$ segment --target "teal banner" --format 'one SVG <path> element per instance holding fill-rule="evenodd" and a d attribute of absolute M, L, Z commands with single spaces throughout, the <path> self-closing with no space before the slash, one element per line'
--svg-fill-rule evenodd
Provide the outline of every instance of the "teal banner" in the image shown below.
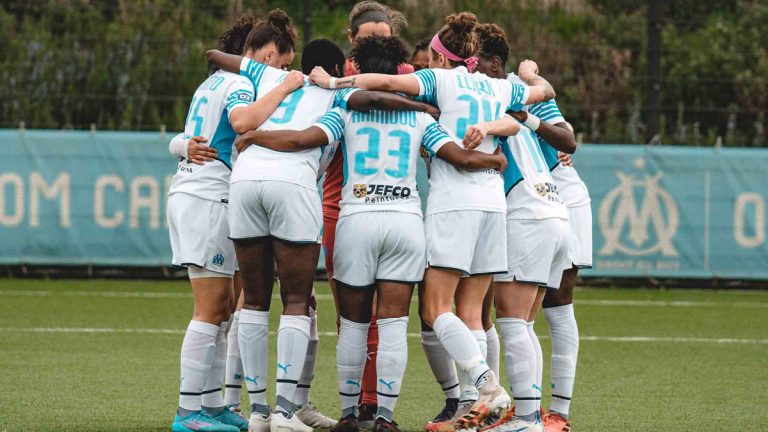
<path fill-rule="evenodd" d="M 583 272 L 584 276 L 768 279 L 768 243 L 766 239 L 766 215 L 768 150 L 614 145 L 583 145 L 574 157 L 574 164 L 591 191 L 593 211 L 594 268 Z M 0 161 L 0 264 L 158 266 L 170 264 L 170 251 L 165 214 L 168 184 L 176 169 L 176 160 L 166 151 L 171 134 L 155 133 L 3 130 L 0 135 L 4 157 Z M 426 192 L 426 175 L 419 172 L 420 191 Z"/>
<path fill-rule="evenodd" d="M 578 171 L 589 188 L 592 199 L 594 250 L 594 269 L 584 272 L 584 276 L 633 276 L 768 279 L 768 243 L 766 239 L 766 216 L 768 149 L 666 147 L 660 146 L 587 145 L 580 148 L 574 159 Z"/>

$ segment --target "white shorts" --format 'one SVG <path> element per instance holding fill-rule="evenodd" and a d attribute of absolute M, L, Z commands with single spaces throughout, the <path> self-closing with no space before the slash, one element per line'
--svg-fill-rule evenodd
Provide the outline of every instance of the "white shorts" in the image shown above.
<path fill-rule="evenodd" d="M 227 216 L 227 204 L 203 199 L 184 193 L 175 193 L 168 198 L 167 215 L 171 245 L 173 254 L 172 264 L 178 266 L 194 266 L 231 277 L 237 269 L 237 265 L 233 242 L 228 238 L 229 230 Z"/>
<path fill-rule="evenodd" d="M 588 204 L 580 206 L 568 208 L 570 231 L 570 238 L 568 255 L 571 262 L 575 267 L 582 269 L 592 267 L 593 258 L 592 219 L 592 213 L 591 204 Z"/>
<path fill-rule="evenodd" d="M 525 220 L 513 219 L 507 220 L 507 242 L 508 270 L 505 275 L 496 276 L 494 280 L 498 282 L 511 282 L 515 280 L 522 282 L 528 282 L 551 288 L 559 289 L 563 271 L 571 267 L 568 255 L 569 231 L 568 221 L 556 218 L 551 218 L 540 220 Z"/>
<path fill-rule="evenodd" d="M 366 287 L 378 282 L 399 282 L 411 284 L 419 282 L 423 279 L 425 264 L 425 241 L 423 220 L 418 214 L 389 211 L 374 211 L 357 213 L 339 218 L 337 225 L 333 256 L 334 264 L 334 279 L 354 287 Z"/>
<path fill-rule="evenodd" d="M 322 216 L 321 201 L 317 191 L 303 186 L 281 181 L 240 181 L 230 185 L 229 221 L 230 225 L 230 238 L 234 240 L 248 239 L 271 236 L 284 241 L 295 243 L 319 243 L 321 236 Z"/>
<path fill-rule="evenodd" d="M 425 223 L 427 246 L 427 265 L 431 267 L 442 268 L 460 271 L 464 275 L 498 274 L 506 273 L 507 251 L 507 240 L 505 224 L 505 214 L 501 213 L 473 210 L 461 210 L 427 215 Z"/>

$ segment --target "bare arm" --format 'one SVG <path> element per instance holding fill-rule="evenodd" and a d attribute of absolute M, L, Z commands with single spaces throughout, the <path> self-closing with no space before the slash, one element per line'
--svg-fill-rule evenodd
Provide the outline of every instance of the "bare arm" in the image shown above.
<path fill-rule="evenodd" d="M 347 104 L 349 108 L 358 111 L 380 110 L 391 111 L 411 111 L 424 112 L 436 119 L 439 117 L 439 110 L 431 105 L 413 100 L 396 94 L 380 91 L 355 91 L 349 98 Z"/>
<path fill-rule="evenodd" d="M 401 92 L 410 95 L 418 95 L 420 91 L 419 83 L 416 77 L 412 75 L 361 74 L 348 77 L 335 79 L 335 88 L 349 88 L 354 87 L 367 90 L 377 90 L 391 92 Z M 310 80 L 320 86 L 326 88 L 330 88 L 330 84 L 333 78 L 321 67 L 317 66 L 310 74 Z"/>
<path fill-rule="evenodd" d="M 566 122 L 561 122 L 553 125 L 541 120 L 539 127 L 533 131 L 545 141 L 561 152 L 571 154 L 575 153 L 577 148 L 574 134 Z M 507 113 L 521 122 L 525 122 L 530 114 L 524 111 Z"/>
<path fill-rule="evenodd" d="M 312 126 L 301 131 L 285 130 L 268 131 L 256 130 L 251 130 L 240 136 L 236 139 L 235 144 L 239 152 L 243 151 L 249 146 L 253 144 L 268 148 L 275 151 L 286 152 L 294 152 L 323 146 L 328 144 L 328 139 L 324 131 L 320 128 L 316 126 Z"/>
<path fill-rule="evenodd" d="M 243 57 L 238 55 L 228 54 L 218 50 L 208 50 L 206 53 L 207 60 L 209 64 L 213 64 L 225 71 L 236 73 L 240 73 L 240 67 Z"/>
<path fill-rule="evenodd" d="M 469 149 L 473 149 L 480 145 L 487 135 L 504 136 L 513 136 L 520 132 L 521 126 L 519 122 L 509 115 L 506 115 L 501 118 L 490 122 L 483 122 L 470 126 L 466 131 L 463 142 L 464 146 Z"/>
<path fill-rule="evenodd" d="M 551 84 L 545 79 L 538 75 L 538 67 L 534 61 L 526 60 L 520 63 L 518 71 L 518 75 L 529 87 L 529 95 L 525 105 L 541 102 L 544 102 L 554 98 L 556 95 L 555 91 Z"/>
<path fill-rule="evenodd" d="M 265 95 L 252 103 L 248 106 L 233 111 L 230 115 L 230 122 L 233 128 L 238 134 L 242 134 L 250 130 L 258 128 L 269 118 L 286 96 L 302 86 L 304 82 L 304 75 L 297 71 L 293 71 L 288 73 L 284 81 Z"/>
<path fill-rule="evenodd" d="M 449 142 L 444 145 L 438 150 L 437 155 L 439 158 L 444 160 L 457 168 L 467 171 L 478 171 L 482 170 L 495 169 L 502 172 L 506 169 L 507 163 L 506 157 L 501 153 L 501 149 L 499 146 L 493 154 L 489 154 L 473 150 L 466 149 L 453 142 Z"/>

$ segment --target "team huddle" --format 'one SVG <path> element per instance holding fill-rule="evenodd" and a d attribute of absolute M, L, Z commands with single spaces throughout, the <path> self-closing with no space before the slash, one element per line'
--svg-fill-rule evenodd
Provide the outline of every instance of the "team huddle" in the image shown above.
<path fill-rule="evenodd" d="M 529 59 L 520 63 L 516 74 L 505 71 L 510 49 L 504 31 L 495 24 L 479 24 L 472 12 L 451 14 L 433 37 L 418 44 L 412 57 L 397 34 L 406 23 L 402 14 L 374 1 L 361 1 L 350 12 L 348 35 L 352 48 L 349 58 L 331 40 L 317 39 L 303 47 L 300 71 L 287 71 L 295 55 L 297 34 L 288 15 L 277 9 L 263 19 L 243 18 L 220 37 L 218 50 L 208 51 L 208 60 L 216 69 L 194 93 L 183 132 L 172 139 L 169 150 L 181 158 L 168 197 L 168 217 L 174 265 L 187 267 L 196 305 L 181 347 L 179 406 L 172 424 L 172 431 L 307 431 L 325 427 L 337 432 L 399 431 L 394 415 L 408 360 L 407 327 L 412 294 L 418 286 L 422 347 L 445 398 L 444 409 L 424 425 L 425 431 L 570 431 L 569 410 L 574 384 L 579 338 L 571 300 L 578 268 L 589 268 L 592 260 L 590 195 L 567 157 L 576 150 L 573 131 L 554 102 L 555 91 Z M 336 306 L 338 333 L 336 360 L 341 410 L 338 422 L 320 413 L 309 397 L 319 342 L 313 282 L 322 245 Z M 277 369 L 274 407 L 267 402 L 269 313 L 276 276 L 283 308 L 277 333 Z M 550 408 L 541 409 L 544 360 L 533 322 L 541 308 L 550 327 L 552 347 Z M 419 164 L 427 164 L 429 188 L 424 214 L 416 179 Z M 251 411 L 247 418 L 240 410 L 240 390 L 245 380 Z M 499 384 L 500 353 L 504 353 L 509 392 Z"/>

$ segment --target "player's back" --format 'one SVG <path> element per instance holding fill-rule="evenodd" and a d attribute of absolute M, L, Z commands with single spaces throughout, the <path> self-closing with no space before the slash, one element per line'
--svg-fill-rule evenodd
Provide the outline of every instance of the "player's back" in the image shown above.
<path fill-rule="evenodd" d="M 207 138 L 207 145 L 217 150 L 218 158 L 201 166 L 184 160 L 179 163 L 178 170 L 172 181 L 169 193 L 183 192 L 209 199 L 225 199 L 228 193 L 231 168 L 237 157 L 237 152 L 233 145 L 236 135 L 230 123 L 229 115 L 234 109 L 250 104 L 253 100 L 253 87 L 247 79 L 239 75 L 223 71 L 217 71 L 206 79 L 195 91 L 185 122 L 184 135 L 185 139 L 200 136 Z"/>
<path fill-rule="evenodd" d="M 317 174 L 323 149 L 318 148 L 296 152 L 278 152 L 259 146 L 251 146 L 243 152 L 233 173 L 232 181 L 251 180 L 271 180 L 284 181 L 316 189 Z M 285 97 L 278 107 L 259 129 L 268 130 L 303 130 L 313 125 L 330 109 L 335 106 L 346 107 L 346 98 L 354 89 L 336 90 L 327 90 L 312 84 L 305 78 L 305 85 Z M 241 73 L 251 79 L 256 91 L 257 100 L 267 94 L 284 80 L 289 72 L 267 66 L 249 59 L 245 58 L 241 66 Z"/>
<path fill-rule="evenodd" d="M 376 111 L 364 112 L 348 111 L 336 108 L 321 119 L 323 127 L 338 134 L 338 128 L 343 127 L 343 137 L 341 143 L 344 158 L 344 178 L 340 217 L 363 211 L 399 211 L 421 215 L 421 204 L 416 185 L 417 166 L 420 147 L 424 146 L 429 151 L 433 151 L 449 139 L 442 128 L 427 114 L 420 112 Z"/>
<path fill-rule="evenodd" d="M 464 66 L 451 69 L 428 69 L 417 72 L 422 90 L 428 102 L 436 104 L 441 111 L 440 123 L 457 143 L 462 141 L 468 127 L 477 123 L 499 119 L 506 112 L 511 100 L 519 99 L 525 95 L 513 95 L 514 92 L 524 92 L 524 87 L 514 86 L 504 80 L 494 79 L 479 73 L 469 74 Z M 480 210 L 501 212 L 505 211 L 503 182 L 497 171 L 491 170 L 472 172 L 462 171 L 441 160 L 432 160 L 428 206 L 428 213 L 456 210 Z M 499 138 L 488 135 L 476 149 L 491 154 L 499 144 Z"/>

